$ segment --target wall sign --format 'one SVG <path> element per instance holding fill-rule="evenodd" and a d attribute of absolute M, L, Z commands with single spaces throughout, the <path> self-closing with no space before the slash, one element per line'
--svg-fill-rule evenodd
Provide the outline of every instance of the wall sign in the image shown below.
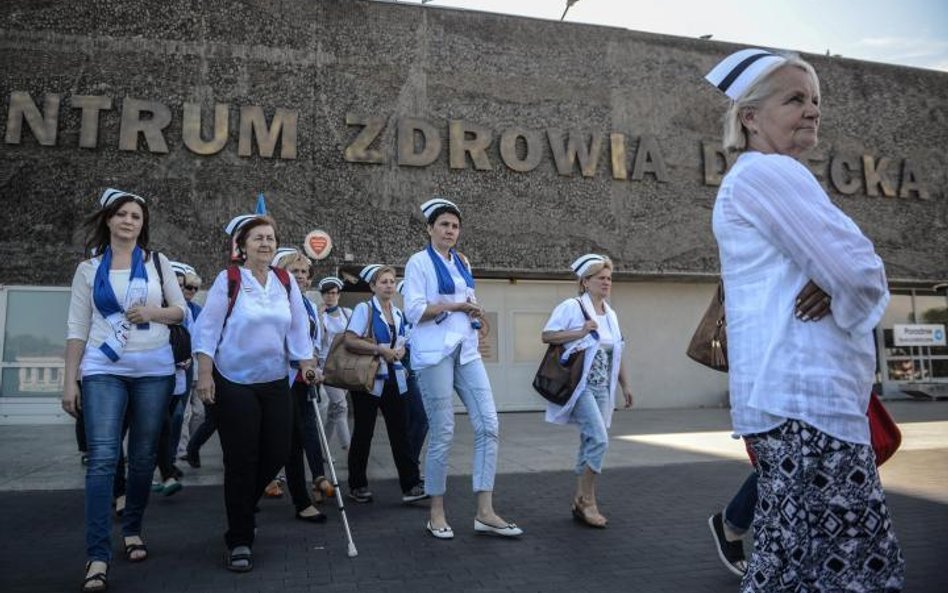
<path fill-rule="evenodd" d="M 893 326 L 894 342 L 896 346 L 946 346 L 946 341 L 945 326 L 941 324 L 897 324 Z"/>
<path fill-rule="evenodd" d="M 304 239 L 304 249 L 309 256 L 316 260 L 321 260 L 326 258 L 332 250 L 332 240 L 328 233 L 322 230 L 317 229 L 310 232 Z"/>

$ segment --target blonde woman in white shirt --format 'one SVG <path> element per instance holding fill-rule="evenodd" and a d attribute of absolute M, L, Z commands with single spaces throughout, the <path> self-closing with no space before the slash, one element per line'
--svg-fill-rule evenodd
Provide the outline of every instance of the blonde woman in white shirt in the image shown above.
<path fill-rule="evenodd" d="M 167 326 L 182 321 L 186 305 L 168 260 L 147 250 L 149 241 L 148 208 L 143 197 L 109 188 L 100 197 L 100 210 L 87 222 L 90 232 L 85 249 L 96 256 L 79 264 L 73 279 L 68 319 L 63 406 L 64 410 L 75 417 L 82 408 L 89 453 L 85 490 L 87 565 L 82 591 L 105 591 L 111 558 L 111 508 L 113 483 L 123 436 L 123 421 L 128 418 L 128 471 L 125 509 L 121 517 L 126 559 L 135 563 L 145 560 L 149 553 L 141 537 L 143 514 L 148 501 L 157 455 L 158 440 L 173 387 L 175 366 Z M 164 283 L 160 284 L 157 266 L 161 266 Z"/>
<path fill-rule="evenodd" d="M 608 445 L 608 432 L 614 408 L 617 387 L 621 387 L 626 408 L 633 406 L 633 396 L 622 365 L 624 342 L 616 314 L 607 301 L 611 293 L 613 265 L 609 258 L 598 254 L 586 254 L 577 259 L 571 267 L 579 279 L 579 298 L 569 298 L 555 308 L 542 333 L 542 342 L 549 344 L 566 344 L 565 355 L 584 350 L 584 366 L 580 381 L 567 403 L 562 407 L 548 402 L 546 416 L 548 422 L 559 424 L 576 424 L 580 431 L 580 446 L 575 467 L 577 487 L 572 506 L 573 517 L 592 527 L 604 528 L 608 520 L 599 512 L 596 500 L 596 478 L 602 471 L 603 461 Z"/>
<path fill-rule="evenodd" d="M 352 310 L 339 304 L 340 292 L 344 286 L 343 281 L 334 275 L 320 280 L 317 286 L 323 301 L 323 305 L 320 315 L 322 326 L 322 338 L 318 354 L 320 366 L 324 366 L 331 345 L 336 336 L 343 333 L 352 315 Z M 352 439 L 348 423 L 348 414 L 347 391 L 336 387 L 324 385 L 321 388 L 325 395 L 319 409 L 324 419 L 327 443 L 335 435 L 342 449 L 347 450 Z"/>
<path fill-rule="evenodd" d="M 429 424 L 428 445 L 425 469 L 425 491 L 431 496 L 430 519 L 425 529 L 437 539 L 453 539 L 454 533 L 447 521 L 444 506 L 449 453 L 454 429 L 453 391 L 457 392 L 466 408 L 474 430 L 473 489 L 477 496 L 477 509 L 474 521 L 475 532 L 511 537 L 520 536 L 523 532 L 518 526 L 503 519 L 494 511 L 492 499 L 497 458 L 499 424 L 490 384 L 478 350 L 478 333 L 482 309 L 476 302 L 473 277 L 468 262 L 454 249 L 461 231 L 461 213 L 456 205 L 444 198 L 433 198 L 421 206 L 430 239 L 428 247 L 410 257 L 405 270 L 404 300 L 406 317 L 413 327 L 410 339 L 412 367 L 416 374 Z"/>
<path fill-rule="evenodd" d="M 742 591 L 808 590 L 899 591 L 903 584 L 903 560 L 890 521 L 872 450 L 866 413 L 876 367 L 873 328 L 880 322 L 890 297 L 882 261 L 854 222 L 833 204 L 802 159 L 817 143 L 821 111 L 819 80 L 811 65 L 798 58 L 758 49 L 745 49 L 726 57 L 706 77 L 731 100 L 725 119 L 724 146 L 740 154 L 720 186 L 713 212 L 713 227 L 720 254 L 727 323 L 731 413 L 735 434 L 743 436 L 757 456 L 758 501 L 754 524 L 754 551 L 742 583 Z M 799 304 L 814 285 L 823 291 L 831 312 L 818 320 L 800 312 Z"/>
<path fill-rule="evenodd" d="M 228 522 L 225 562 L 227 570 L 245 572 L 253 569 L 252 547 L 255 533 L 254 509 L 266 486 L 286 463 L 290 452 L 292 410 L 288 369 L 297 364 L 304 382 L 317 374 L 309 328 L 309 320 L 301 292 L 295 280 L 283 270 L 269 266 L 278 246 L 275 224 L 269 217 L 242 215 L 232 220 L 225 230 L 233 237 L 243 264 L 221 272 L 214 281 L 193 332 L 194 350 L 199 362 L 197 390 L 203 402 L 215 404 L 224 459 L 225 502 Z"/>

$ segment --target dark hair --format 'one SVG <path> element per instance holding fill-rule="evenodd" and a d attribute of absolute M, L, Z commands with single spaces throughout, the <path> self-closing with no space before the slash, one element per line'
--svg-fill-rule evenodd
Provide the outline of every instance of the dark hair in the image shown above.
<path fill-rule="evenodd" d="M 128 195 L 124 195 L 117 198 L 107 206 L 98 210 L 87 218 L 84 223 L 87 230 L 87 235 L 85 243 L 85 251 L 87 255 L 101 255 L 110 244 L 111 236 L 108 221 L 126 204 L 130 202 L 137 203 L 141 208 L 143 215 L 142 227 L 136 242 L 141 249 L 147 249 L 149 238 L 149 211 L 147 204 Z"/>
<path fill-rule="evenodd" d="M 276 223 L 274 219 L 267 215 L 263 215 L 254 218 L 245 224 L 237 233 L 235 237 L 235 242 L 237 246 L 239 256 L 243 259 L 246 259 L 245 247 L 247 236 L 252 229 L 261 226 L 270 226 L 274 229 L 274 233 L 278 247 L 280 242 Z"/>
<path fill-rule="evenodd" d="M 460 226 L 461 220 L 461 215 L 458 209 L 449 205 L 442 205 L 435 209 L 427 219 L 427 223 L 429 226 L 433 226 L 441 215 L 447 213 L 455 215 L 458 219 Z"/>

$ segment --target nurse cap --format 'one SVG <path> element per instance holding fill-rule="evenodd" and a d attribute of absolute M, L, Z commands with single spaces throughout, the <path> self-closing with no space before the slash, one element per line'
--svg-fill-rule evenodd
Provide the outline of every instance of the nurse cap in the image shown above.
<path fill-rule="evenodd" d="M 405 281 L 403 280 L 402 280 L 397 283 L 396 287 L 396 291 L 400 294 L 404 295 L 403 289 L 404 290 Z"/>
<path fill-rule="evenodd" d="M 714 85 L 731 99 L 736 101 L 747 89 L 763 75 L 771 70 L 775 66 L 787 61 L 786 58 L 769 51 L 757 48 L 750 48 L 737 51 L 729 55 L 716 65 L 705 77 L 707 81 Z"/>
<path fill-rule="evenodd" d="M 277 266 L 280 261 L 285 257 L 291 254 L 298 254 L 299 250 L 295 248 L 291 247 L 283 247 L 277 249 L 271 261 L 271 267 Z"/>
<path fill-rule="evenodd" d="M 363 280 L 367 283 L 371 282 L 374 276 L 383 266 L 380 264 L 371 264 L 366 266 L 360 271 L 359 276 Z"/>
<path fill-rule="evenodd" d="M 446 208 L 460 215 L 460 209 L 452 202 L 444 198 L 436 197 L 427 201 L 421 205 L 421 210 L 426 220 L 430 218 L 433 213 L 440 208 Z"/>
<path fill-rule="evenodd" d="M 145 203 L 145 199 L 142 197 L 125 191 L 113 188 L 106 188 L 100 196 L 99 201 L 101 207 L 106 208 L 117 199 L 125 196 L 130 197 L 143 204 Z"/>
<path fill-rule="evenodd" d="M 225 232 L 232 237 L 235 236 L 238 231 L 250 221 L 258 217 L 257 215 L 249 214 L 245 214 L 243 215 L 239 215 L 230 220 L 230 221 L 225 228 Z"/>
<path fill-rule="evenodd" d="M 321 292 L 325 292 L 334 287 L 341 291 L 344 287 L 344 283 L 340 278 L 333 276 L 329 276 L 320 280 L 316 288 Z"/>
<path fill-rule="evenodd" d="M 571 264 L 571 268 L 579 278 L 583 278 L 585 274 L 591 266 L 605 261 L 605 257 L 598 254 L 590 253 L 582 256 L 577 259 Z"/>
<path fill-rule="evenodd" d="M 195 270 L 190 266 L 181 262 L 174 261 L 170 262 L 170 266 L 175 274 L 178 275 L 184 276 L 189 273 L 196 274 Z"/>

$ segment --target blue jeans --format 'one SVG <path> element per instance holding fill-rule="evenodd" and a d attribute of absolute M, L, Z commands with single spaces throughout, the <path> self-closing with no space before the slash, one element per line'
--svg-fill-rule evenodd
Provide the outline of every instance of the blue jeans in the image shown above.
<path fill-rule="evenodd" d="M 457 392 L 468 412 L 470 421 L 474 430 L 473 487 L 474 492 L 493 491 L 499 439 L 499 423 L 488 377 L 481 359 L 460 365 L 460 345 L 454 352 L 435 365 L 415 371 L 429 425 L 429 441 L 425 469 L 425 492 L 433 496 L 443 496 L 446 490 L 448 460 L 454 429 L 454 414 L 452 398 L 452 389 Z"/>
<path fill-rule="evenodd" d="M 575 470 L 577 475 L 583 474 L 586 467 L 598 474 L 602 471 L 603 460 L 608 447 L 608 433 L 602 414 L 601 407 L 609 396 L 607 384 L 600 386 L 588 386 L 579 396 L 571 413 L 571 420 L 578 424 L 580 431 L 580 443 Z"/>
<path fill-rule="evenodd" d="M 418 466 L 421 451 L 428 433 L 428 422 L 421 394 L 418 385 L 416 373 L 410 367 L 410 355 L 407 350 L 402 362 L 407 372 L 407 385 L 408 389 L 407 396 L 407 434 L 409 445 L 409 454 L 414 464 Z"/>
<path fill-rule="evenodd" d="M 746 479 L 738 491 L 726 507 L 722 517 L 723 521 L 735 535 L 744 535 L 751 527 L 758 498 L 758 475 L 755 470 Z"/>
<path fill-rule="evenodd" d="M 166 414 L 168 398 L 173 388 L 174 380 L 173 375 L 135 378 L 103 374 L 85 376 L 82 381 L 82 402 L 89 453 L 89 463 L 86 476 L 86 497 L 85 501 L 87 552 L 88 560 L 110 562 L 112 555 L 110 536 L 112 520 L 111 508 L 113 484 L 122 438 L 123 422 L 128 412 L 128 472 L 125 510 L 122 516 L 122 532 L 125 537 L 140 535 L 144 511 L 148 501 L 152 476 L 156 465 L 158 437 Z"/>

